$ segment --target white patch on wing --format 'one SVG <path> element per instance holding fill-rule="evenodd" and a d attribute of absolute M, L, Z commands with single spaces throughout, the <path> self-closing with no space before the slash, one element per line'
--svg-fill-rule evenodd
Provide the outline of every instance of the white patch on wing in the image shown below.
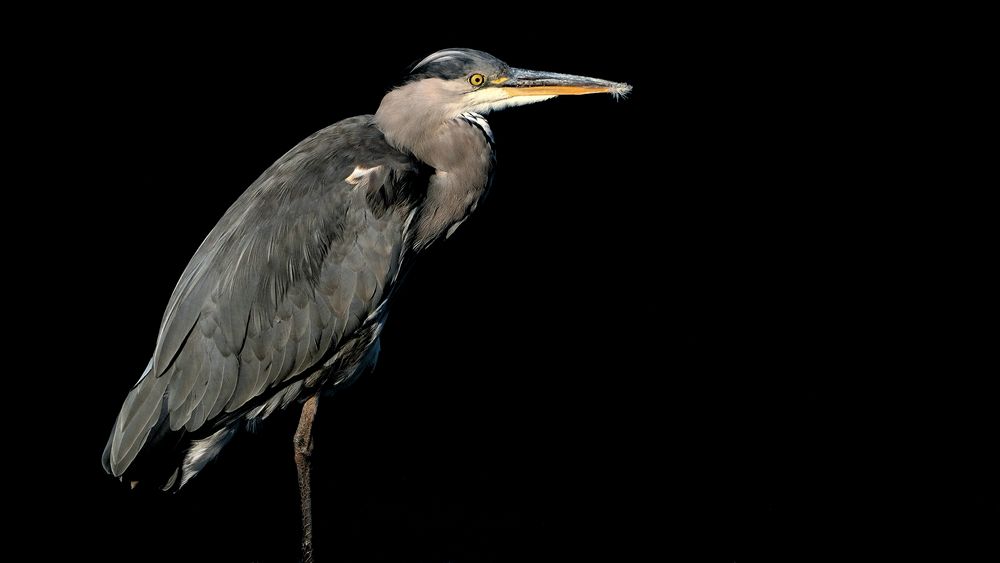
<path fill-rule="evenodd" d="M 354 170 L 345 180 L 348 183 L 356 186 L 366 177 L 380 168 L 379 166 L 368 168 L 359 165 Z"/>

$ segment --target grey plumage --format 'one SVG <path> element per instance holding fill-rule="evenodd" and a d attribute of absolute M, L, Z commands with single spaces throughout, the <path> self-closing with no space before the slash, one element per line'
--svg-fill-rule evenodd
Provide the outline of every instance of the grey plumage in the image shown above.
<path fill-rule="evenodd" d="M 237 199 L 200 246 L 177 283 L 166 309 L 150 366 L 127 395 L 104 452 L 104 468 L 115 476 L 152 483 L 167 489 L 181 487 L 208 462 L 246 421 L 264 419 L 275 411 L 351 381 L 375 362 L 389 301 L 406 268 L 420 251 L 455 229 L 473 212 L 489 187 L 494 161 L 492 132 L 481 114 L 566 93 L 625 92 L 628 86 L 588 78 L 520 71 L 480 51 L 449 49 L 426 58 L 402 84 L 385 96 L 376 114 L 345 119 L 305 139 L 274 163 Z"/>
<path fill-rule="evenodd" d="M 385 314 L 375 314 L 398 278 L 407 217 L 417 201 L 413 184 L 429 173 L 419 162 L 385 144 L 370 115 L 341 121 L 303 141 L 275 163 L 235 202 L 199 248 L 181 278 L 168 305 L 150 371 L 129 394 L 105 454 L 105 468 L 117 476 L 123 474 L 155 430 L 183 434 L 189 439 L 202 439 L 248 414 L 267 414 L 299 397 L 292 395 L 327 379 L 342 380 L 352 377 L 380 328 Z M 355 185 L 345 181 L 358 165 L 382 170 Z M 308 379 L 318 370 L 325 376 Z M 281 403 L 266 404 L 276 396 Z"/>

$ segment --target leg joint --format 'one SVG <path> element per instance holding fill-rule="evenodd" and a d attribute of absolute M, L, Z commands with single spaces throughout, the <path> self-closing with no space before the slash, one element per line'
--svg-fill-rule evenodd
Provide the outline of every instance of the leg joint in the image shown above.
<path fill-rule="evenodd" d="M 311 437 L 296 433 L 293 438 L 293 443 L 296 453 L 305 457 L 310 457 L 313 449 Z"/>

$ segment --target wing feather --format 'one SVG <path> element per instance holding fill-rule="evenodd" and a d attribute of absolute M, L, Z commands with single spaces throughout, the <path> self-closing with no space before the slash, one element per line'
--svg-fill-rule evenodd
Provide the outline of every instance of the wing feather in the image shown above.
<path fill-rule="evenodd" d="M 369 313 L 377 307 L 394 277 L 402 251 L 406 220 L 420 196 L 413 194 L 413 176 L 424 173 L 413 159 L 388 146 L 369 115 L 336 124 L 303 141 L 275 163 L 237 200 L 199 247 L 175 288 L 163 318 L 150 374 L 139 382 L 126 399 L 108 445 L 106 464 L 115 475 L 123 475 L 152 434 L 157 441 L 168 430 L 203 438 L 251 411 L 268 413 L 293 401 L 343 343 L 361 328 Z M 371 171 L 349 182 L 352 170 Z"/>

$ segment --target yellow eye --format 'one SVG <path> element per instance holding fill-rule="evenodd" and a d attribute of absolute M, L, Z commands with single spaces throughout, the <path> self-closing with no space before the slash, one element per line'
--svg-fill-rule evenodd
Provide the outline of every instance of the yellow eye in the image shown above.
<path fill-rule="evenodd" d="M 476 73 L 471 76 L 469 80 L 473 86 L 481 86 L 485 82 L 485 78 L 483 74 Z"/>

